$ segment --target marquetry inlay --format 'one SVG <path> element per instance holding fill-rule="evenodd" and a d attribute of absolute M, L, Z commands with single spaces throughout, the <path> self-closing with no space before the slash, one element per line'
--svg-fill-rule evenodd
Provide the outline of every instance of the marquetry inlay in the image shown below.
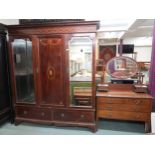
<path fill-rule="evenodd" d="M 16 34 L 14 33 L 18 34 L 19 32 L 20 36 L 22 34 L 43 34 L 58 33 L 79 33 L 83 32 L 88 33 L 94 32 L 96 30 L 96 26 L 92 25 L 87 25 L 83 26 L 65 26 L 49 27 L 34 28 L 36 29 L 32 28 L 30 28 L 22 29 L 22 28 L 17 30 L 13 29 L 10 29 L 9 32 L 11 34 Z"/>
<path fill-rule="evenodd" d="M 55 71 L 54 66 L 53 68 L 52 66 L 48 68 L 47 71 L 47 76 L 49 80 L 50 80 L 54 79 L 55 75 Z"/>

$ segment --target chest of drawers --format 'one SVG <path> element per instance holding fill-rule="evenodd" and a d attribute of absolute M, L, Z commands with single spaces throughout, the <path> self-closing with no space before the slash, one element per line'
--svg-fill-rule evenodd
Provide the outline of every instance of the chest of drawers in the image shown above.
<path fill-rule="evenodd" d="M 103 92 L 97 93 L 97 120 L 100 118 L 114 119 L 123 120 L 140 121 L 145 122 L 145 132 L 149 132 L 150 130 L 150 122 L 152 107 L 152 98 L 150 95 L 142 93 L 136 93 L 132 91 L 110 91 L 108 92 Z"/>

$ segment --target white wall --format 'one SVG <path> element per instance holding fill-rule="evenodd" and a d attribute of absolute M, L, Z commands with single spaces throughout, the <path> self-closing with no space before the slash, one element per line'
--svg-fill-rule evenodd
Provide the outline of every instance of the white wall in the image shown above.
<path fill-rule="evenodd" d="M 142 47 L 138 46 L 140 47 L 136 46 L 135 47 L 134 51 L 137 52 L 137 61 L 147 62 L 151 61 L 151 56 L 152 46 L 147 46 L 143 47 L 145 46 Z"/>
<path fill-rule="evenodd" d="M 131 38 L 125 39 L 123 40 L 123 44 L 134 44 L 134 52 L 137 52 L 137 59 L 136 59 L 137 61 L 148 62 L 151 60 L 152 44 L 152 37 L 137 37 L 135 38 Z"/>
<path fill-rule="evenodd" d="M 135 45 L 134 50 L 134 52 L 137 52 L 137 61 L 150 61 L 151 59 L 152 43 L 152 37 L 137 37 L 135 38 L 127 38 L 123 40 L 123 43 L 126 44 L 133 44 Z M 119 43 L 120 42 L 116 39 L 109 39 L 105 40 L 100 40 L 99 43 L 101 45 L 118 45 Z M 19 19 L 0 19 L 0 23 L 4 24 L 9 25 L 19 24 Z"/>
<path fill-rule="evenodd" d="M 152 44 L 152 37 L 138 37 L 134 38 L 127 38 L 123 40 L 123 44 L 134 44 L 134 52 L 137 52 L 137 58 L 136 60 L 140 62 L 140 61 L 145 62 L 147 62 L 151 60 Z M 103 40 L 100 39 L 98 43 L 100 45 L 118 45 L 121 43 L 117 40 L 111 39 L 111 40 L 109 39 L 108 41 L 103 39 Z M 130 54 L 124 54 L 122 55 L 132 57 L 132 55 Z"/>
<path fill-rule="evenodd" d="M 7 25 L 14 25 L 19 24 L 19 19 L 0 19 L 0 23 Z"/>

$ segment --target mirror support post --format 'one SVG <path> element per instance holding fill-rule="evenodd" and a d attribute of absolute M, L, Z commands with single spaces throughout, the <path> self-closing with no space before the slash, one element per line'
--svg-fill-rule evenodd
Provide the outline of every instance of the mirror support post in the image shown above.
<path fill-rule="evenodd" d="M 122 52 L 123 48 L 122 49 L 123 45 L 123 39 L 120 39 L 120 46 L 118 54 L 119 52 L 119 56 L 122 56 L 123 50 Z"/>

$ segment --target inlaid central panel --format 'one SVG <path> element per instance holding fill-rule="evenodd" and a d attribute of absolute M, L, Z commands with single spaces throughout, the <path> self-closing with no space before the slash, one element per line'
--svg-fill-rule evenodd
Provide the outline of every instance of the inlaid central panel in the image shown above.
<path fill-rule="evenodd" d="M 39 41 L 39 48 L 40 66 L 40 70 L 41 88 L 41 104 L 62 105 L 63 105 L 63 66 L 62 62 L 63 56 L 63 39 L 60 37 L 54 37 L 50 38 L 46 37 L 44 38 L 40 38 Z"/>

